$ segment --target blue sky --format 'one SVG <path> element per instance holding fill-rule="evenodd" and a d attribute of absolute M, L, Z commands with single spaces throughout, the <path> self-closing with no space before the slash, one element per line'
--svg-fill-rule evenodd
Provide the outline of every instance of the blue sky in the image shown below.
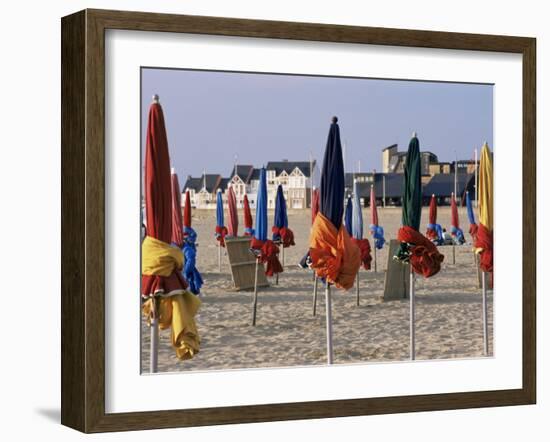
<path fill-rule="evenodd" d="M 152 95 L 158 93 L 164 111 L 172 166 L 176 168 L 182 186 L 187 175 L 199 176 L 203 170 L 228 176 L 236 156 L 238 163 L 258 166 L 277 159 L 308 160 L 310 153 L 321 162 L 332 115 L 338 115 L 342 140 L 346 145 L 346 171 L 356 171 L 360 160 L 361 171 L 381 170 L 381 149 L 397 142 L 400 150 L 406 150 L 412 132 L 417 131 L 421 149 L 433 151 L 441 161 L 454 161 L 456 151 L 457 159 L 473 159 L 474 149 L 487 141 L 493 149 L 493 85 L 326 77 L 178 70 L 143 68 L 142 73 L 142 135 L 146 130 L 147 115 Z"/>

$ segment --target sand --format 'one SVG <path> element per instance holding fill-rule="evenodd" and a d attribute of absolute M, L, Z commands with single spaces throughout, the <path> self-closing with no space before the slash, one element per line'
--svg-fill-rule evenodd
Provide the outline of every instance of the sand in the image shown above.
<path fill-rule="evenodd" d="M 161 331 L 159 354 L 159 372 L 315 365 L 326 364 L 325 305 L 324 288 L 320 283 L 316 317 L 312 315 L 313 284 L 311 271 L 301 269 L 296 265 L 307 250 L 310 224 L 310 210 L 289 211 L 289 226 L 295 233 L 296 246 L 285 250 L 285 272 L 280 275 L 279 283 L 260 290 L 256 326 L 251 326 L 252 291 L 234 292 L 227 255 L 222 258 L 222 273 L 218 273 L 217 246 L 214 238 L 215 210 L 196 210 L 193 214 L 193 225 L 198 234 L 198 267 L 205 281 L 201 296 L 203 303 L 197 320 L 201 339 L 201 351 L 190 361 L 178 361 L 170 344 L 170 330 Z M 467 244 L 455 247 L 456 264 L 452 265 L 452 246 L 439 247 L 445 258 L 440 274 L 428 279 L 418 277 L 416 284 L 416 356 L 417 360 L 483 357 L 483 343 L 481 292 L 478 286 L 470 236 L 466 232 Z M 386 302 L 382 299 L 388 248 L 384 247 L 378 254 L 378 272 L 360 270 L 360 306 L 356 305 L 355 287 L 348 292 L 332 289 L 334 364 L 408 360 L 409 356 L 409 300 Z M 379 220 L 386 233 L 386 239 L 395 238 L 401 221 L 401 208 L 379 208 Z M 142 318 L 142 371 L 149 372 L 150 330 Z M 488 293 L 489 356 L 493 351 L 492 333 L 493 313 L 492 290 Z M 450 207 L 439 207 L 438 222 L 444 227 L 450 228 Z M 458 208 L 463 230 L 468 231 L 466 208 Z M 422 232 L 428 220 L 428 207 L 422 213 Z M 369 224 L 370 210 L 364 208 L 365 227 Z"/>

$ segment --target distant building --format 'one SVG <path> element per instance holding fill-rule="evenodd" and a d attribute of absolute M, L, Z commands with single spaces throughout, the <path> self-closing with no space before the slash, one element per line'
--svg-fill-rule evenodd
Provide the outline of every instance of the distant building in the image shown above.
<path fill-rule="evenodd" d="M 387 147 L 382 150 L 382 157 L 383 173 L 403 173 L 406 159 L 407 151 L 402 152 L 398 151 L 398 144 L 394 144 Z M 421 162 L 421 175 L 430 175 L 430 165 L 438 163 L 438 158 L 434 153 L 427 151 L 420 152 Z"/>

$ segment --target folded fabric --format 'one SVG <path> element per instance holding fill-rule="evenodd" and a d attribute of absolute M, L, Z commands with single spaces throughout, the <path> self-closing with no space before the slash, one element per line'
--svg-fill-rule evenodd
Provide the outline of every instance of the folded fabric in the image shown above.
<path fill-rule="evenodd" d="M 436 223 L 429 223 L 427 226 L 426 237 L 439 245 L 443 244 L 444 241 L 443 232 L 441 225 Z"/>
<path fill-rule="evenodd" d="M 465 241 L 464 234 L 461 228 L 455 226 L 451 226 L 451 234 L 457 244 L 464 244 Z"/>
<path fill-rule="evenodd" d="M 319 212 L 316 217 L 311 230 L 309 245 L 310 245 L 310 252 L 311 266 L 319 277 L 325 279 L 328 283 L 333 284 L 338 288 L 349 289 L 354 285 L 356 275 L 361 263 L 361 253 L 359 247 L 353 243 L 346 229 L 342 226 L 337 230 L 329 219 Z"/>
<path fill-rule="evenodd" d="M 474 241 L 475 242 L 477 234 L 478 226 L 477 224 L 473 223 L 471 223 L 469 228 L 469 232 L 472 237 Z"/>
<path fill-rule="evenodd" d="M 253 236 L 254 234 L 254 229 L 249 227 L 245 227 L 244 231 L 244 235 L 247 236 Z"/>
<path fill-rule="evenodd" d="M 273 241 L 280 241 L 284 248 L 287 248 L 295 245 L 294 236 L 292 230 L 286 227 L 281 227 L 273 226 L 272 229 L 273 237 Z"/>
<path fill-rule="evenodd" d="M 142 297 L 154 296 L 158 294 L 165 296 L 184 292 L 188 285 L 180 271 L 183 269 L 183 255 L 180 249 L 150 236 L 146 236 L 142 243 Z"/>
<path fill-rule="evenodd" d="M 370 270 L 372 258 L 371 253 L 371 247 L 368 239 L 359 239 L 351 238 L 353 243 L 357 245 L 360 251 L 361 261 L 365 270 Z"/>
<path fill-rule="evenodd" d="M 369 228 L 374 239 L 374 244 L 377 250 L 378 249 L 382 249 L 386 241 L 385 242 L 384 233 L 384 228 L 378 225 L 370 224 Z"/>
<path fill-rule="evenodd" d="M 196 267 L 196 247 L 195 243 L 197 235 L 195 231 L 190 227 L 184 227 L 184 241 L 183 252 L 185 260 L 183 272 L 186 279 L 189 285 L 189 290 L 194 294 L 198 295 L 203 284 L 202 276 Z"/>
<path fill-rule="evenodd" d="M 485 272 L 489 273 L 493 272 L 493 232 L 488 230 L 482 223 L 478 224 L 476 237 L 474 245 L 475 247 L 475 251 L 480 257 L 480 268 Z"/>
<path fill-rule="evenodd" d="M 227 228 L 224 226 L 216 226 L 215 231 L 215 237 L 218 242 L 219 242 L 221 247 L 225 247 L 225 236 L 227 236 L 228 232 Z"/>
<path fill-rule="evenodd" d="M 181 360 L 186 360 L 190 359 L 199 352 L 200 344 L 200 338 L 194 318 L 200 308 L 201 302 L 199 298 L 188 292 L 175 295 L 157 300 L 157 314 L 159 322 L 159 326 L 161 330 L 171 327 L 171 343 L 175 350 L 177 358 Z M 143 304 L 142 309 L 143 313 L 149 318 L 149 325 L 154 311 L 153 304 L 156 299 L 150 298 Z"/>
<path fill-rule="evenodd" d="M 428 239 L 418 231 L 408 226 L 403 226 L 398 230 L 397 239 L 402 243 L 400 249 L 396 258 L 405 262 L 410 262 L 412 268 L 415 273 L 420 274 L 427 278 L 437 274 L 440 270 L 444 256 L 440 254 L 436 246 Z"/>
<path fill-rule="evenodd" d="M 265 274 L 268 276 L 272 276 L 277 273 L 282 273 L 283 269 L 281 264 L 278 258 L 279 248 L 274 242 L 270 240 L 263 241 L 256 239 L 258 238 L 253 237 L 251 243 L 251 248 L 259 252 L 257 259 L 263 264 L 264 262 L 266 265 L 266 269 Z"/>

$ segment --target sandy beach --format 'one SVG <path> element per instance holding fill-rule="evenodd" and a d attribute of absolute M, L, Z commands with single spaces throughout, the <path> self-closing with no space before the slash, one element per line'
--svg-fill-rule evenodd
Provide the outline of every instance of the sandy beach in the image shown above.
<path fill-rule="evenodd" d="M 159 354 L 159 372 L 309 365 L 326 364 L 325 317 L 324 288 L 320 284 L 316 316 L 312 315 L 313 284 L 311 271 L 300 269 L 297 264 L 307 250 L 311 211 L 289 211 L 289 226 L 295 233 L 296 246 L 285 250 L 285 270 L 276 286 L 271 278 L 271 286 L 260 290 L 256 326 L 251 326 L 252 291 L 237 292 L 233 288 L 227 256 L 222 257 L 222 273 L 218 273 L 217 244 L 214 238 L 215 210 L 194 210 L 193 225 L 198 234 L 198 267 L 205 281 L 201 296 L 202 306 L 197 319 L 201 342 L 200 352 L 190 361 L 178 361 L 170 344 L 170 330 L 161 331 Z M 456 247 L 456 264 L 452 265 L 452 245 L 438 248 L 445 258 L 440 274 L 428 279 L 418 277 L 416 285 L 416 359 L 438 359 L 483 357 L 483 341 L 481 292 L 478 286 L 465 208 L 459 208 L 459 215 L 467 241 L 465 245 Z M 332 289 L 334 364 L 407 360 L 409 356 L 409 300 L 386 302 L 382 300 L 388 247 L 378 253 L 378 272 L 360 270 L 360 306 L 356 305 L 355 287 L 348 292 Z M 385 228 L 386 241 L 395 237 L 401 222 L 401 208 L 379 208 L 379 222 Z M 147 373 L 149 365 L 150 330 L 142 316 L 142 371 Z M 492 290 L 488 293 L 489 355 L 493 352 L 492 332 L 493 314 Z M 450 207 L 438 207 L 438 223 L 450 230 Z M 428 217 L 428 207 L 422 211 L 421 231 L 424 232 Z M 370 219 L 369 208 L 363 210 L 365 233 Z M 239 232 L 243 231 L 242 212 L 239 208 Z M 269 222 L 274 217 L 270 211 Z"/>

